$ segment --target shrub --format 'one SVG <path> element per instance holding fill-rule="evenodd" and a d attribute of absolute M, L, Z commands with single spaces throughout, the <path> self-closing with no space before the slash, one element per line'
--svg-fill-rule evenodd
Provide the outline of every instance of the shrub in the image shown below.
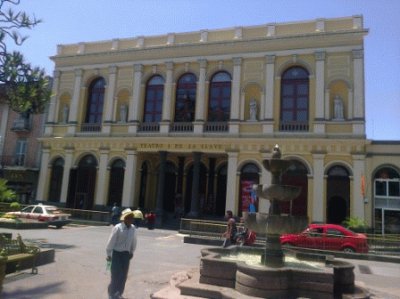
<path fill-rule="evenodd" d="M 14 211 L 18 211 L 22 208 L 21 207 L 20 203 L 16 202 L 12 202 L 11 204 L 10 202 L 10 209 Z"/>
<path fill-rule="evenodd" d="M 366 223 L 361 219 L 357 217 L 350 217 L 341 223 L 344 225 L 344 226 L 350 229 L 358 231 L 362 231 L 366 229 L 367 227 Z"/>

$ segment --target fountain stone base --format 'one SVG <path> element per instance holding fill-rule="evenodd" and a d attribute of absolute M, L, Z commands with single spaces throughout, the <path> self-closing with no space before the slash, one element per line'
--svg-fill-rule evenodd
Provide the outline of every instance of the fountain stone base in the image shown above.
<path fill-rule="evenodd" d="M 321 267 L 313 266 L 313 270 L 309 267 L 287 266 L 276 268 L 260 265 L 250 265 L 243 261 L 223 257 L 230 256 L 236 256 L 241 253 L 258 255 L 261 259 L 263 252 L 262 248 L 232 246 L 228 248 L 207 248 L 202 250 L 199 281 L 200 285 L 209 285 L 230 288 L 240 293 L 250 297 L 273 298 L 296 298 L 300 297 L 313 298 L 335 298 L 339 295 L 354 293 L 355 288 L 354 279 L 354 266 L 347 262 L 335 260 L 333 257 L 321 255 L 306 255 L 299 253 L 297 258 L 301 258 L 301 263 L 306 263 L 311 260 L 320 262 Z M 194 295 L 188 288 L 181 288 L 181 295 Z M 363 297 L 358 290 L 357 298 L 368 298 L 368 293 L 365 291 Z M 221 298 L 217 296 L 208 298 Z M 350 294 L 347 298 L 352 298 Z"/>

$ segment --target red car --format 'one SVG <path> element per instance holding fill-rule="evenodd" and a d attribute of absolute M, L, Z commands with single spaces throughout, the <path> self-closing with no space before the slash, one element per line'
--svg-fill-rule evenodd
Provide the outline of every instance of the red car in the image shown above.
<path fill-rule="evenodd" d="M 301 234 L 285 234 L 280 236 L 280 241 L 282 245 L 286 245 L 309 248 L 316 249 L 341 251 L 348 252 L 367 253 L 368 251 L 367 237 L 363 234 L 356 233 L 339 225 L 331 224 L 310 224 Z"/>

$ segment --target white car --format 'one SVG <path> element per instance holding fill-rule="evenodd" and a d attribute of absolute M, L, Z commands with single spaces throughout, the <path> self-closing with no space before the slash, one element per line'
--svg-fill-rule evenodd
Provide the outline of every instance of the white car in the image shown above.
<path fill-rule="evenodd" d="M 13 215 L 20 218 L 35 219 L 39 221 L 46 222 L 50 225 L 59 228 L 71 222 L 69 218 L 70 214 L 65 213 L 55 206 L 38 204 L 39 205 L 30 205 L 24 208 L 20 211 L 14 212 L 8 212 L 7 215 Z"/>

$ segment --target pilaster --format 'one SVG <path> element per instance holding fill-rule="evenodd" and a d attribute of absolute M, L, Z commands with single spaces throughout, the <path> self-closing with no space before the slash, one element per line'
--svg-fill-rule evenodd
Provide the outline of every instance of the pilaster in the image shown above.
<path fill-rule="evenodd" d="M 109 150 L 107 149 L 100 149 L 100 157 L 98 175 L 95 194 L 96 194 L 95 199 L 95 205 L 106 205 L 107 201 L 107 185 L 108 187 L 107 180 L 107 171 L 108 173 L 107 167 Z"/>
<path fill-rule="evenodd" d="M 135 187 L 136 177 L 137 155 L 137 151 L 133 149 L 130 149 L 126 150 L 127 155 L 123 186 L 122 205 L 124 207 L 128 207 L 132 206 L 134 198 L 133 197 L 135 193 Z"/>
<path fill-rule="evenodd" d="M 42 151 L 41 163 L 37 190 L 36 199 L 38 201 L 43 201 L 47 200 L 47 194 L 45 194 L 46 190 L 48 189 L 47 187 L 47 183 L 49 179 L 48 177 L 49 175 L 49 165 L 50 149 L 43 148 Z"/>
<path fill-rule="evenodd" d="M 230 210 L 234 212 L 234 214 L 237 214 L 237 189 L 236 183 L 237 177 L 238 152 L 228 152 L 228 162 L 227 179 L 226 202 L 226 210 Z"/>
<path fill-rule="evenodd" d="M 324 187 L 324 160 L 325 154 L 313 154 L 313 201 L 312 205 L 313 209 L 312 216 L 312 221 L 316 221 L 323 222 L 325 217 L 324 208 L 324 202 L 325 202 L 323 185 Z"/>
<path fill-rule="evenodd" d="M 240 104 L 239 106 L 240 98 L 240 88 L 241 74 L 241 70 L 242 58 L 238 57 L 234 58 L 233 59 L 234 66 L 233 69 L 232 90 L 231 97 L 231 104 L 230 119 L 233 120 L 239 120 L 239 110 Z"/>

